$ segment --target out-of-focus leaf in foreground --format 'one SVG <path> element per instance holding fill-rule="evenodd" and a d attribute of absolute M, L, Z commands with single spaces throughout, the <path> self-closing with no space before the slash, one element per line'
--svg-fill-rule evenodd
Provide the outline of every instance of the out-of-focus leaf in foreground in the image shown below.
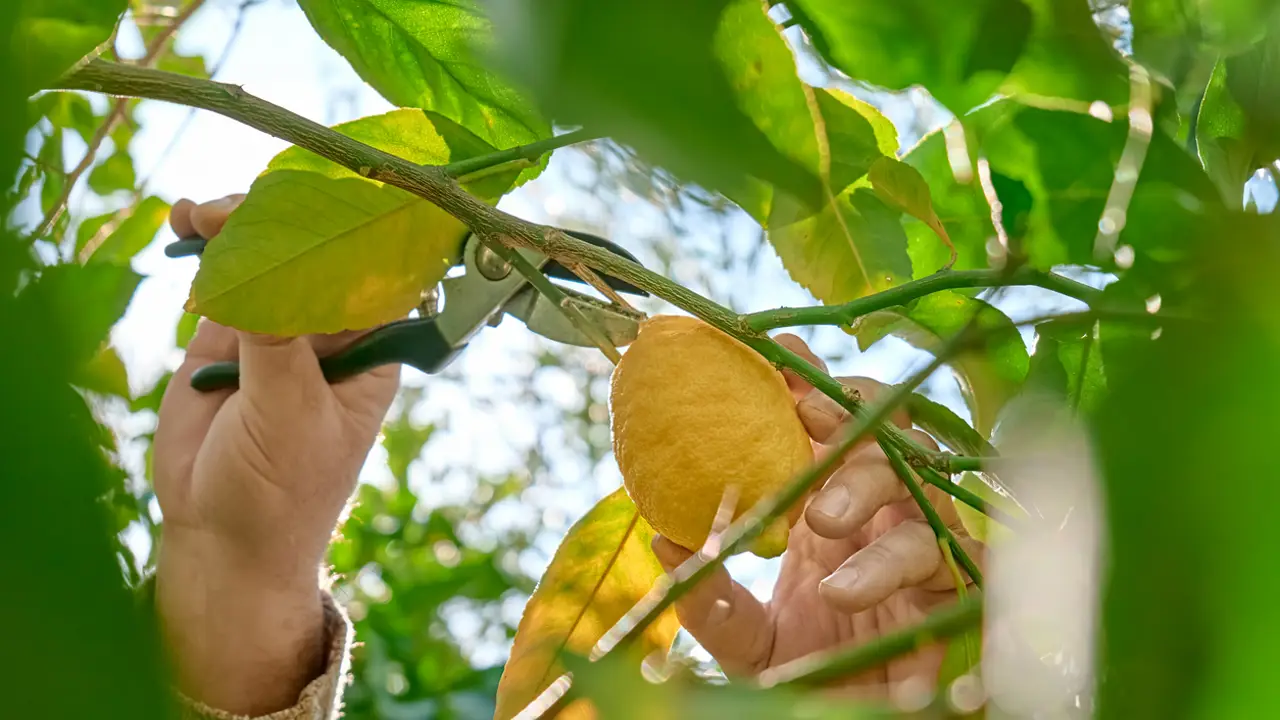
<path fill-rule="evenodd" d="M 497 719 L 503 720 L 514 716 L 563 673 L 560 653 L 586 654 L 606 632 L 641 599 L 664 573 L 650 547 L 654 533 L 623 489 L 618 490 L 604 499 L 570 529 L 526 607 L 499 687 Z M 654 652 L 666 653 L 679 626 L 673 611 L 668 611 L 650 626 L 630 657 L 634 662 Z M 590 712 L 581 702 L 570 705 L 563 717 L 581 717 Z M 604 711 L 599 717 L 612 718 L 613 714 Z"/>
<path fill-rule="evenodd" d="M 507 0 L 493 3 L 502 63 L 558 122 L 580 124 L 637 148 L 643 155 L 684 177 L 732 195 L 743 195 L 752 179 L 769 184 L 812 206 L 817 204 L 820 194 L 817 175 L 778 149 L 745 112 L 715 54 L 716 35 L 729 0 L 693 2 L 682 0 L 651 0 L 647 2 L 597 2 L 593 0 L 550 0 L 534 3 Z"/>
<path fill-rule="evenodd" d="M 602 719 L 615 720 L 702 720 L 712 718 L 730 718 L 736 720 L 887 720 L 898 715 L 884 708 L 823 695 L 812 691 L 775 688 L 761 691 L 746 684 L 709 685 L 684 675 L 678 675 L 662 683 L 653 683 L 643 677 L 639 669 L 623 659 L 612 657 L 593 663 L 579 657 L 569 657 L 569 664 L 574 676 L 574 687 L 588 697 Z"/>
<path fill-rule="evenodd" d="M 1142 370 L 1115 384 L 1099 414 L 1096 433 L 1104 466 L 1110 549 L 1110 580 L 1105 597 L 1099 718 L 1106 720 L 1137 717 L 1188 718 L 1253 718 L 1273 715 L 1275 679 L 1270 653 L 1280 642 L 1274 599 L 1280 591 L 1273 516 L 1280 503 L 1280 484 L 1274 483 L 1274 410 L 1280 403 L 1280 377 L 1273 366 L 1280 353 L 1280 323 L 1274 310 L 1280 300 L 1273 269 L 1280 260 L 1280 228 L 1274 215 L 1223 217 L 1197 247 L 1202 253 L 1191 261 L 1208 322 L 1166 325 L 1157 339 L 1132 349 L 1128 365 Z"/>
<path fill-rule="evenodd" d="M 902 89 L 919 84 L 958 115 L 991 98 L 1024 50 L 1032 25 L 1031 11 L 1022 0 L 981 0 L 941 3 L 917 0 L 884 3 L 877 0 L 800 0 L 794 4 L 795 15 L 829 62 L 853 78 L 891 89 Z"/>
<path fill-rule="evenodd" d="M 29 94 L 48 85 L 109 38 L 119 18 L 128 6 L 128 0 L 28 0 L 16 3 L 17 9 L 6 9 L 5 13 L 16 13 L 17 21 L 12 36 L 6 36 L 5 50 L 18 73 L 19 86 L 23 94 Z"/>

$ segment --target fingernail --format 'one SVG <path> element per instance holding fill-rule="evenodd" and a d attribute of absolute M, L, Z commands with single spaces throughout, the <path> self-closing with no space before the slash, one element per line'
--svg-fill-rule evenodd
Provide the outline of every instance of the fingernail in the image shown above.
<path fill-rule="evenodd" d="M 819 512 L 832 518 L 841 518 L 848 509 L 850 502 L 850 493 L 846 486 L 838 484 L 822 491 L 813 501 L 813 507 Z"/>
<path fill-rule="evenodd" d="M 732 608 L 731 603 L 723 599 L 718 599 L 713 603 L 712 608 L 708 611 L 707 622 L 711 624 L 718 624 L 727 620 L 731 614 Z"/>
<path fill-rule="evenodd" d="M 838 570 L 834 573 L 823 580 L 822 584 L 832 587 L 844 590 L 849 590 L 854 588 L 860 580 L 860 573 L 856 568 L 850 567 L 846 567 Z"/>

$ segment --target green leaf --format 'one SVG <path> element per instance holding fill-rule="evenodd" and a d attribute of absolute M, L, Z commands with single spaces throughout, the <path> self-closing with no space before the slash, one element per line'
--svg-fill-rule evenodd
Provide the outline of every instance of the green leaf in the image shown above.
<path fill-rule="evenodd" d="M 420 457 L 424 446 L 435 432 L 435 425 L 414 424 L 409 412 L 403 412 L 393 421 L 385 423 L 382 428 L 382 444 L 387 454 L 387 465 L 394 478 L 402 484 L 407 484 L 409 466 Z M 406 407 L 412 407 L 409 396 L 406 400 Z"/>
<path fill-rule="evenodd" d="M 304 12 L 321 37 L 351 63 L 356 72 L 394 105 L 433 111 L 458 123 L 495 148 L 507 149 L 552 136 L 551 127 L 531 103 L 500 76 L 488 70 L 483 59 L 493 46 L 491 23 L 473 0 L 299 0 Z M 545 168 L 545 162 L 522 172 L 521 182 L 534 178 Z"/>
<path fill-rule="evenodd" d="M 180 316 L 175 328 L 175 346 L 185 350 L 194 336 L 198 328 L 200 316 L 195 314 L 184 311 Z"/>
<path fill-rule="evenodd" d="M 1023 54 L 1010 74 L 1002 92 L 1012 95 L 1025 94 L 1036 96 L 1071 99 L 1085 103 L 1100 101 L 1113 106 L 1127 104 L 1129 97 L 1128 70 L 1119 54 L 1103 36 L 1092 16 L 1089 4 L 1084 0 L 1026 0 L 1034 15 L 1034 27 Z"/>
<path fill-rule="evenodd" d="M 1022 0 L 974 0 L 969 2 L 939 3 L 917 0 L 887 3 L 870 0 L 799 0 L 794 3 L 796 16 L 827 61 L 854 79 L 897 90 L 921 84 L 938 100 L 959 115 L 990 98 L 1021 54 L 1031 28 L 1031 12 Z"/>
<path fill-rule="evenodd" d="M 945 245 L 951 246 L 951 242 L 933 206 L 929 187 L 919 172 L 911 166 L 891 157 L 880 157 L 871 165 L 868 176 L 873 190 L 885 203 L 902 211 L 922 221 L 942 239 Z"/>
<path fill-rule="evenodd" d="M 117 191 L 132 190 L 136 183 L 136 176 L 132 159 L 127 151 L 117 151 L 95 167 L 90 173 L 88 180 L 89 188 L 100 195 L 108 195 Z"/>
<path fill-rule="evenodd" d="M 1196 129 L 1198 149 L 1206 170 L 1216 183 L 1229 206 L 1239 208 L 1243 200 L 1243 185 L 1257 168 L 1266 166 L 1280 157 L 1280 100 L 1275 99 L 1280 92 L 1280 26 L 1262 41 L 1238 55 L 1220 59 L 1215 66 L 1201 104 Z"/>
<path fill-rule="evenodd" d="M 133 210 L 102 242 L 97 248 L 86 248 L 80 241 L 88 242 L 94 235 L 85 236 L 85 225 L 93 226 L 87 220 L 78 233 L 76 252 L 78 257 L 82 257 L 82 252 L 88 251 L 87 262 L 93 263 L 108 262 L 119 264 L 126 264 L 143 249 L 149 245 L 169 215 L 170 205 L 159 197 L 151 196 L 141 201 Z"/>
<path fill-rule="evenodd" d="M 752 177 L 782 190 L 810 206 L 817 206 L 820 194 L 816 174 L 777 149 L 743 109 L 716 55 L 717 46 L 729 43 L 718 32 L 730 0 L 602 3 L 591 0 L 549 0 L 536 4 L 504 3 L 505 12 L 495 16 L 501 38 L 498 48 L 509 72 L 531 90 L 542 106 L 564 123 L 578 123 L 635 147 L 644 156 L 686 178 L 736 197 L 748 192 Z M 745 103 L 771 99 L 747 92 Z M 794 96 L 776 98 L 779 104 L 794 104 Z M 786 70 L 794 72 L 794 60 L 786 58 Z M 776 54 L 766 48 L 761 57 L 773 58 Z"/>
<path fill-rule="evenodd" d="M 1027 235 L 1021 243 L 1031 265 L 1045 270 L 1060 264 L 1098 264 L 1093 252 L 1100 222 L 1116 173 L 1116 165 L 1127 139 L 1127 127 L 1121 123 L 1110 123 L 1083 113 L 1013 106 L 1002 120 L 985 131 L 979 151 L 987 156 L 991 170 L 1021 184 L 1031 195 L 1031 211 L 1026 215 Z M 1151 138 L 1119 241 L 1143 252 L 1159 240 L 1160 235 L 1152 225 L 1220 204 L 1217 191 L 1197 163 L 1168 135 L 1157 128 Z"/>
<path fill-rule="evenodd" d="M 950 153 L 945 132 L 940 129 L 926 136 L 903 156 L 903 161 L 917 169 L 930 188 L 932 204 L 957 253 L 954 269 L 984 268 L 988 266 L 987 241 L 996 235 L 991 219 L 991 211 L 977 177 L 974 156 L 979 150 L 979 130 L 1007 112 L 1009 101 L 1000 101 L 964 117 L 965 147 Z M 937 233 L 922 221 L 907 217 L 904 225 L 908 238 L 908 249 L 915 277 L 924 277 L 939 270 L 950 261 L 950 251 Z M 960 165 L 958 169 L 952 167 L 951 154 L 955 154 Z"/>
<path fill-rule="evenodd" d="M 1016 327 L 1002 312 L 982 301 L 951 291 L 942 291 L 917 300 L 908 305 L 876 312 L 859 319 L 853 328 L 860 347 L 865 349 L 885 336 L 892 334 L 923 350 L 934 352 L 971 322 L 984 339 L 983 347 L 963 353 L 950 363 L 974 419 L 974 425 L 981 434 L 989 434 L 1002 407 L 1018 391 L 1027 375 L 1029 362 L 1026 348 Z"/>
<path fill-rule="evenodd" d="M 160 70 L 205 79 L 209 78 L 209 71 L 203 55 L 186 55 L 175 52 L 168 52 L 161 55 L 156 67 Z"/>
<path fill-rule="evenodd" d="M 1037 325 L 1037 333 L 1044 339 L 1051 338 L 1065 376 L 1062 390 L 1071 408 L 1087 415 L 1095 412 L 1105 398 L 1108 388 L 1103 366 L 1103 355 L 1093 327 L 1083 327 L 1078 323 L 1064 323 L 1050 322 Z"/>
<path fill-rule="evenodd" d="M 519 712 L 563 672 L 558 656 L 564 652 L 584 654 L 665 574 L 649 546 L 654 533 L 622 488 L 605 498 L 570 529 L 526 607 L 499 686 L 496 719 L 505 720 Z M 679 627 L 673 611 L 669 610 L 650 626 L 629 655 L 637 661 L 655 651 L 666 653 Z"/>
<path fill-rule="evenodd" d="M 110 395 L 127 399 L 131 397 L 126 368 L 114 348 L 105 344 L 88 362 L 81 366 L 72 378 L 73 384 L 90 391 L 105 395 Z"/>
<path fill-rule="evenodd" d="M 800 212 L 800 219 L 788 222 L 784 219 L 787 208 L 776 210 L 769 224 L 768 238 L 791 276 L 818 299 L 827 304 L 843 303 L 896 285 L 911 278 L 911 263 L 906 251 L 907 243 L 898 213 L 885 206 L 870 190 L 854 186 L 835 197 L 816 215 Z"/>
<path fill-rule="evenodd" d="M 740 107 L 776 148 L 820 178 L 833 196 L 865 175 L 873 161 L 885 154 L 893 154 L 897 149 L 896 128 L 873 107 L 841 91 L 809 88 L 797 77 L 793 54 L 759 0 L 736 0 L 727 7 L 715 36 L 714 51 L 735 93 Z M 773 187 L 756 181 L 742 193 L 729 192 L 731 197 L 763 225 L 768 225 L 773 208 Z"/>
<path fill-rule="evenodd" d="M 419 302 L 421 291 L 439 281 L 454 261 L 466 228 L 439 208 L 401 190 L 358 178 L 333 178 L 317 173 L 294 170 L 273 170 L 255 181 L 242 205 L 233 212 L 218 239 L 205 250 L 186 310 L 242 330 L 282 336 L 295 336 L 368 328 L 401 318 Z"/>
<path fill-rule="evenodd" d="M 75 130 L 87 144 L 98 131 L 99 122 L 87 98 L 83 95 L 73 92 L 49 92 L 41 95 L 31 101 L 32 109 L 32 125 L 41 117 L 45 117 L 53 124 L 65 128 Z"/>
<path fill-rule="evenodd" d="M 45 268 L 33 286 L 24 293 L 24 300 L 45 306 L 63 331 L 62 339 L 65 343 L 61 353 L 67 368 L 77 368 L 90 360 L 104 342 L 111 328 L 125 312 L 142 277 L 126 266 L 103 263 L 87 266 L 68 264 Z"/>
<path fill-rule="evenodd" d="M 452 263 L 466 230 L 460 222 L 420 197 L 366 178 L 299 148 L 290 148 L 274 159 L 202 259 L 189 309 L 241 329 L 287 335 L 365 328 L 401 317 L 418 303 L 421 291 L 437 282 Z M 442 133 L 428 115 L 416 110 L 400 110 L 339 125 L 335 130 L 418 164 L 443 164 L 466 157 L 468 151 L 490 152 L 491 148 L 451 123 L 441 123 Z M 479 184 L 490 192 L 504 190 L 511 180 L 493 177 Z"/>
<path fill-rule="evenodd" d="M 20 6 L 16 28 L 7 52 L 20 73 L 20 85 L 25 95 L 48 86 L 77 62 L 109 39 L 119 18 L 127 7 L 127 0 L 25 0 Z"/>
<path fill-rule="evenodd" d="M 907 410 L 913 424 L 919 426 L 936 440 L 958 454 L 981 457 L 990 457 L 996 455 L 996 451 L 984 437 L 946 406 L 933 401 L 918 393 L 912 393 L 906 404 Z"/>
<path fill-rule="evenodd" d="M 1102 471 L 1103 504 L 1107 515 L 1107 569 L 1099 663 L 1108 669 L 1098 691 L 1099 720 L 1141 717 L 1255 718 L 1273 714 L 1275 683 L 1266 656 L 1280 641 L 1274 599 L 1280 591 L 1280 576 L 1264 569 L 1274 562 L 1275 512 L 1280 505 L 1280 484 L 1274 482 L 1274 423 L 1253 420 L 1270 417 L 1280 400 L 1280 375 L 1275 374 L 1274 359 L 1280 351 L 1280 323 L 1274 310 L 1280 298 L 1273 268 L 1280 262 L 1280 227 L 1275 216 L 1225 216 L 1196 243 L 1197 252 L 1185 269 L 1196 274 L 1195 294 L 1209 323 L 1167 325 L 1157 341 L 1147 341 L 1126 352 L 1123 364 L 1141 370 L 1115 384 L 1096 418 L 1095 438 Z M 1197 568 L 1190 582 L 1187 568 Z"/>

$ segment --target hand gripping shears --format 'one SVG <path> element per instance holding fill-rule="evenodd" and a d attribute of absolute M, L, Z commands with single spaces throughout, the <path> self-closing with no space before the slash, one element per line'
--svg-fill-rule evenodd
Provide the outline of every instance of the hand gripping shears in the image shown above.
<path fill-rule="evenodd" d="M 567 319 L 564 312 L 540 294 L 525 278 L 471 233 L 465 239 L 455 266 L 463 266 L 463 273 L 443 279 L 438 286 L 425 290 L 416 316 L 386 324 L 366 334 L 338 353 L 321 359 L 320 366 L 328 382 L 334 383 L 385 364 L 404 363 L 430 375 L 442 371 L 465 347 L 472 337 L 486 325 L 496 326 L 506 314 L 522 320 L 531 331 L 557 342 L 589 348 L 596 343 Z M 634 340 L 643 314 L 563 287 L 567 300 L 589 321 L 593 322 L 615 346 L 624 346 Z M 238 386 L 239 367 L 237 362 L 219 362 L 197 369 L 191 376 L 191 386 L 203 392 Z M 552 278 L 583 282 L 561 264 L 534 250 L 516 249 L 533 266 Z M 200 238 L 183 238 L 165 247 L 165 254 L 172 258 L 202 254 L 206 241 Z M 636 262 L 629 252 L 612 242 L 587 233 L 564 230 L 568 234 Z M 648 293 L 620 279 L 603 274 L 602 281 L 617 291 L 645 297 Z M 438 308 L 441 291 L 444 296 L 444 309 Z"/>

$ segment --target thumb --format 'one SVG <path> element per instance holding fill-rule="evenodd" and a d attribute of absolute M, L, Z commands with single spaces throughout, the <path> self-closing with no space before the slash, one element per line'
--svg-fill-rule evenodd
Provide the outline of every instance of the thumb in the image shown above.
<path fill-rule="evenodd" d="M 316 390 L 327 386 L 314 350 L 305 338 L 283 338 L 241 331 L 239 335 L 240 388 L 248 401 L 259 407 L 260 411 L 270 415 L 283 411 L 292 415 L 300 408 L 319 402 L 323 394 Z"/>
<path fill-rule="evenodd" d="M 754 676 L 766 667 L 772 651 L 774 632 L 772 619 L 764 605 L 744 587 L 733 579 L 721 565 L 675 603 L 676 612 L 681 624 L 719 663 L 727 675 Z M 669 573 L 694 554 L 661 536 L 655 536 L 652 547 L 661 564 Z"/>

